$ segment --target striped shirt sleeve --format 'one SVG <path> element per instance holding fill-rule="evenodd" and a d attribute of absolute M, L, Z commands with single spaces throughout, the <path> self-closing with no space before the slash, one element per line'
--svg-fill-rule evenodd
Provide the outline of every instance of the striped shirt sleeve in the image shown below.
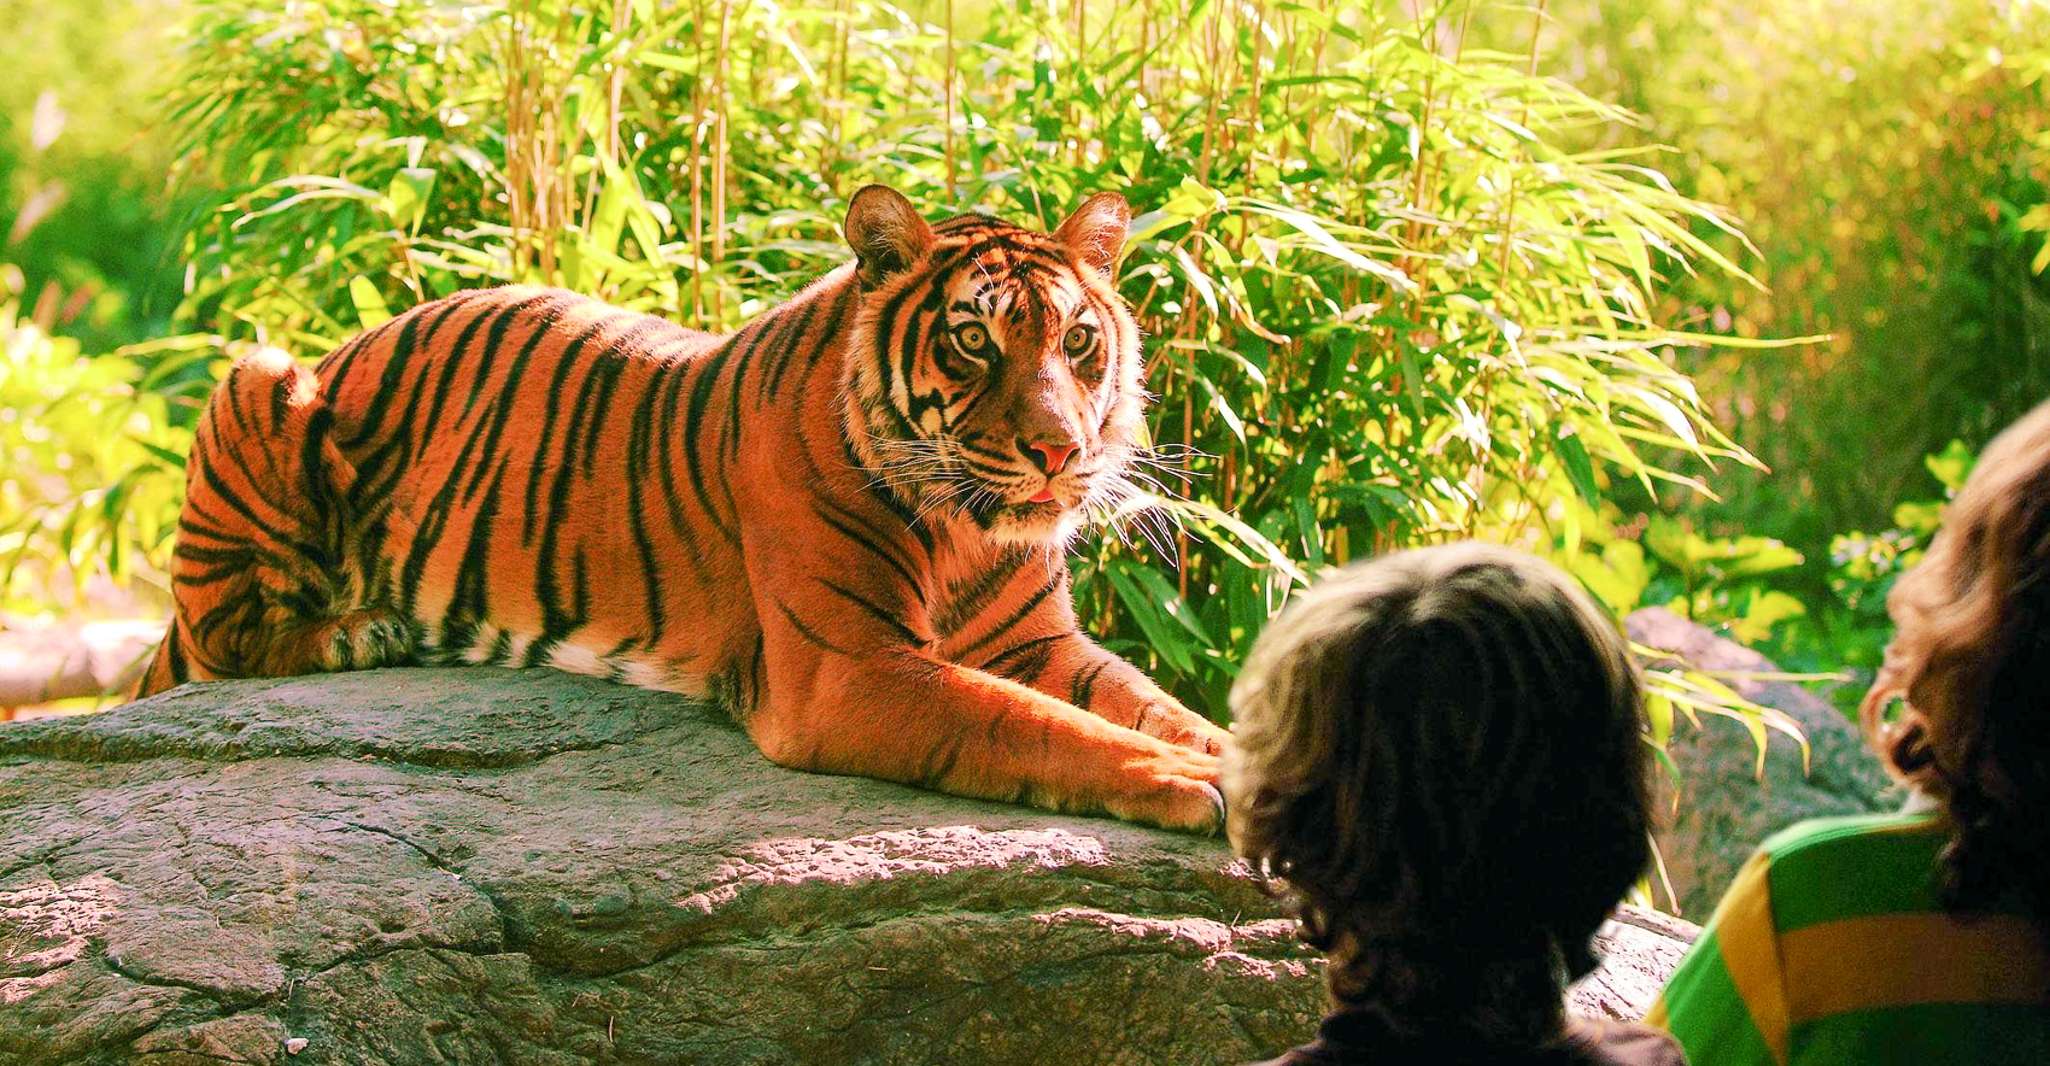
<path fill-rule="evenodd" d="M 1644 1020 L 1669 1031 L 1683 1045 L 1690 1061 L 1728 1066 L 1785 1066 L 1788 1060 L 1788 1013 L 1768 876 L 1770 856 L 1761 850 L 1741 869 L 1703 933 Z"/>

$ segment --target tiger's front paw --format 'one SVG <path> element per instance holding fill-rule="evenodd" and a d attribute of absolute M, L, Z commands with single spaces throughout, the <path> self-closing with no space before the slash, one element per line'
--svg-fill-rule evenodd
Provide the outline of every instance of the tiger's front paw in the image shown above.
<path fill-rule="evenodd" d="M 1229 736 L 1227 731 L 1194 712 L 1175 704 L 1152 702 L 1141 707 L 1133 726 L 1138 731 L 1175 746 L 1214 756 L 1222 755 Z"/>
<path fill-rule="evenodd" d="M 1225 804 L 1218 782 L 1222 763 L 1216 756 L 1183 749 L 1176 749 L 1145 758 L 1127 767 L 1127 789 L 1104 805 L 1110 813 L 1122 819 L 1213 836 L 1224 826 Z"/>

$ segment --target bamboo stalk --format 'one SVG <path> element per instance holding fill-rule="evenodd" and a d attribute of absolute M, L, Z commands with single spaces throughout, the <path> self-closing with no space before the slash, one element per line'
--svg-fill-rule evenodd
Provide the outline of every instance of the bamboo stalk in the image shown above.
<path fill-rule="evenodd" d="M 1208 186 L 1211 180 L 1211 164 L 1218 147 L 1218 109 L 1221 92 L 1210 92 L 1207 99 L 1201 149 L 1198 156 L 1197 171 L 1199 182 Z M 1214 72 L 1219 70 L 1221 63 L 1219 40 L 1222 10 L 1214 6 L 1210 17 L 1206 22 L 1204 49 L 1207 69 Z"/>
<path fill-rule="evenodd" d="M 956 79 L 954 1 L 946 0 L 945 7 L 944 91 L 944 132 L 945 186 L 949 201 L 958 203 L 955 139 Z"/>
<path fill-rule="evenodd" d="M 1183 455 L 1188 456 L 1193 449 L 1193 420 L 1194 378 L 1196 371 L 1194 350 L 1190 348 L 1187 352 L 1188 379 L 1183 383 L 1182 439 Z M 1189 589 L 1188 534 L 1178 527 L 1176 539 L 1176 559 L 1179 596 L 1186 601 Z M 1193 474 L 1184 467 L 1182 478 L 1184 496 L 1193 494 Z M 1182 320 L 1187 323 L 1192 316 L 1184 315 Z"/>
<path fill-rule="evenodd" d="M 531 249 L 528 237 L 531 228 L 530 185 L 526 174 L 528 162 L 525 149 L 530 137 L 526 128 L 533 119 L 526 101 L 526 78 L 524 54 L 523 6 L 515 3 L 509 12 L 507 35 L 504 91 L 506 123 L 505 180 L 508 211 L 508 225 L 515 236 L 510 250 L 515 278 L 523 278 L 529 266 Z"/>
<path fill-rule="evenodd" d="M 845 70 L 846 56 L 852 20 L 852 0 L 835 0 L 834 12 L 838 16 L 829 48 L 826 67 L 827 92 L 823 104 L 830 116 L 830 134 L 821 148 L 820 178 L 827 193 L 836 196 L 839 190 L 837 176 L 841 145 L 844 139 L 844 127 L 846 80 Z"/>
<path fill-rule="evenodd" d="M 693 87 L 692 93 L 693 113 L 690 162 L 692 267 L 692 309 L 694 321 L 703 323 L 706 311 L 703 292 L 703 277 L 707 263 L 703 243 L 703 141 L 705 118 L 705 91 L 703 35 L 704 9 L 703 0 L 695 0 L 692 15 Z"/>
<path fill-rule="evenodd" d="M 1141 9 L 1140 24 L 1139 55 L 1147 55 L 1156 30 L 1155 21 L 1154 0 L 1145 0 Z M 1142 64 L 1136 72 L 1140 95 L 1144 96 L 1150 109 L 1157 106 L 1147 79 L 1151 65 Z"/>
<path fill-rule="evenodd" d="M 728 123 L 730 104 L 728 97 L 727 69 L 730 49 L 731 17 L 731 0 L 720 0 L 719 33 L 715 58 L 717 103 L 711 189 L 712 253 L 711 262 L 714 269 L 725 261 L 727 174 L 729 154 Z M 712 316 L 724 327 L 723 288 L 715 285 L 712 298 Z"/>
<path fill-rule="evenodd" d="M 1505 291 L 1512 276 L 1515 223 L 1518 200 L 1518 170 L 1511 169 L 1505 194 L 1506 203 L 1501 232 L 1501 250 L 1497 271 L 1496 289 Z M 1497 364 L 1483 366 L 1475 385 L 1476 400 L 1482 425 L 1487 432 L 1493 433 L 1495 406 L 1494 394 Z M 1525 77 L 1534 77 L 1538 66 L 1542 31 L 1547 0 L 1538 0 L 1534 10 Z M 1489 451 L 1484 451 L 1475 458 L 1469 479 L 1477 498 L 1484 497 Z M 1536 473 L 1529 457 L 1530 449 L 1519 449 L 1521 469 L 1516 478 L 1519 483 L 1529 480 Z M 1465 528 L 1469 534 L 1476 528 L 1483 508 L 1477 504 L 1469 509 Z M 1529 122 L 1529 99 L 1527 95 L 1522 102 L 1519 125 L 1527 129 Z M 1515 524 L 1519 536 L 1528 520 L 1530 510 L 1527 506 L 1521 520 Z"/>
<path fill-rule="evenodd" d="M 1512 169 L 1506 194 L 1505 220 L 1503 225 L 1501 254 L 1497 274 L 1506 280 L 1510 270 L 1518 192 L 1517 176 L 1520 172 Z M 1541 35 L 1547 0 L 1538 0 L 1534 10 L 1530 44 L 1526 69 L 1526 77 L 1534 77 L 1538 66 Z M 1522 102 L 1519 126 L 1528 128 L 1530 107 L 1527 95 Z"/>
<path fill-rule="evenodd" d="M 604 159 L 615 166 L 621 161 L 622 147 L 620 132 L 622 117 L 622 100 L 626 71 L 618 51 L 618 41 L 625 33 L 630 15 L 630 0 L 615 0 L 611 28 L 615 38 L 615 51 L 608 57 L 606 134 L 603 147 Z M 605 168 L 594 168 L 587 183 L 582 217 L 589 218 L 594 212 Z"/>
<path fill-rule="evenodd" d="M 1413 190 L 1412 207 L 1419 215 L 1425 212 L 1424 201 L 1426 190 L 1435 191 L 1445 152 L 1430 153 L 1427 166 L 1420 158 L 1416 185 Z M 1469 0 L 1463 11 L 1450 62 L 1455 65 L 1463 58 L 1463 50 L 1476 0 Z M 1435 91 L 1437 69 L 1434 65 L 1427 81 L 1422 123 L 1423 131 L 1427 138 L 1430 116 L 1436 104 Z M 1407 309 L 1408 316 L 1413 323 L 1418 320 L 1425 287 L 1419 282 L 1410 294 Z M 1410 224 L 1410 244 L 1412 252 L 1416 251 L 1415 245 L 1423 241 L 1422 224 L 1413 218 Z M 1438 56 L 1435 18 L 1430 35 L 1430 51 L 1433 56 Z M 1424 140 L 1419 153 L 1428 152 L 1428 141 Z"/>
<path fill-rule="evenodd" d="M 1087 0 L 1074 0 L 1075 32 L 1077 71 L 1086 71 L 1090 69 L 1088 58 L 1091 51 L 1087 35 Z M 1072 139 L 1075 162 L 1078 167 L 1088 167 L 1092 159 L 1089 149 L 1091 137 L 1082 135 L 1083 130 L 1077 127 L 1076 134 Z M 1090 132 L 1100 131 L 1102 99 L 1098 99 L 1097 112 L 1091 116 L 1092 124 Z"/>

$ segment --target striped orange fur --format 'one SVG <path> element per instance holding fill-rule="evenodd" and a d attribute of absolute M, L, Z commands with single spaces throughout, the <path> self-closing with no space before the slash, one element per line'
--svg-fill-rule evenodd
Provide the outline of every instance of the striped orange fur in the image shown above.
<path fill-rule="evenodd" d="M 466 292 L 418 307 L 342 345 L 311 372 L 278 353 L 237 362 L 198 425 L 173 568 L 175 621 L 139 689 L 145 695 L 188 680 L 442 662 L 550 667 L 721 700 L 769 758 L 791 767 L 896 780 L 956 793 L 1210 831 L 1222 815 L 1215 784 L 1224 733 L 1082 634 L 1072 607 L 1063 549 L 1086 523 L 1131 492 L 1125 470 L 1141 449 L 1141 352 L 1137 326 L 1112 285 L 1129 210 L 1117 195 L 1097 195 L 1051 235 L 972 215 L 929 226 L 897 192 L 873 185 L 855 195 L 845 227 L 857 259 L 730 335 L 705 334 L 565 292 L 519 287 Z"/>

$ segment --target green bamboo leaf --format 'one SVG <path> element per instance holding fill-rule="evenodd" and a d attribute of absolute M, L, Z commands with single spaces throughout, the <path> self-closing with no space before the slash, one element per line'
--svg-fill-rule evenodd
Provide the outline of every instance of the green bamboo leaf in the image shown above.
<path fill-rule="evenodd" d="M 1555 452 L 1559 457 L 1573 486 L 1583 500 L 1591 506 L 1598 506 L 1601 501 L 1601 493 L 1596 481 L 1592 462 L 1578 434 L 1567 433 L 1562 426 L 1560 431 L 1553 436 Z"/>
<path fill-rule="evenodd" d="M 350 280 L 349 287 L 350 296 L 362 328 L 369 329 L 381 324 L 392 317 L 381 294 L 374 283 L 359 274 Z"/>
<path fill-rule="evenodd" d="M 1206 375 L 1199 372 L 1194 375 L 1195 380 L 1203 389 L 1208 397 L 1210 407 L 1218 416 L 1240 444 L 1244 444 L 1246 440 L 1246 428 L 1244 422 L 1233 408 L 1229 396 L 1214 382 Z"/>
<path fill-rule="evenodd" d="M 1671 735 L 1674 715 L 1673 702 L 1664 695 L 1656 692 L 1646 694 L 1645 709 L 1652 745 L 1661 751 L 1665 751 Z"/>
<path fill-rule="evenodd" d="M 406 167 L 395 174 L 387 188 L 384 209 L 399 229 L 408 233 L 416 232 L 426 213 L 437 175 L 435 169 L 420 167 Z"/>
<path fill-rule="evenodd" d="M 1122 560 L 1113 563 L 1109 576 L 1118 599 L 1124 606 L 1127 613 L 1145 634 L 1149 646 L 1183 674 L 1193 673 L 1195 669 L 1188 636 L 1177 635 L 1173 620 L 1165 614 L 1157 600 L 1135 575 L 1141 572 L 1148 572 Z"/>

